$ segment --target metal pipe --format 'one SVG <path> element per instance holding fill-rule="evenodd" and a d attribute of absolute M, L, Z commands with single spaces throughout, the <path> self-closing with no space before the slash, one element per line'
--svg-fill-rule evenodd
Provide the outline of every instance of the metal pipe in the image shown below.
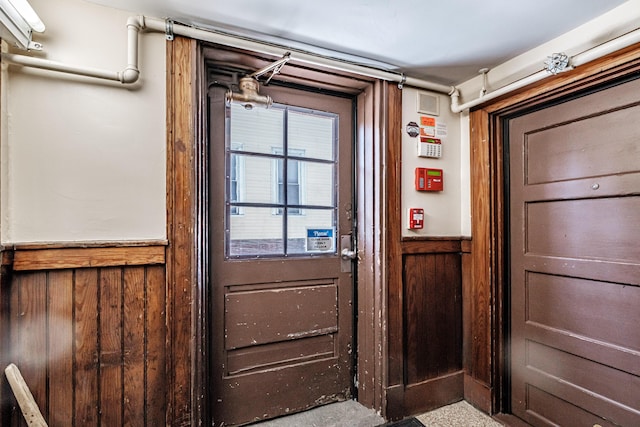
<path fill-rule="evenodd" d="M 640 28 L 639 28 L 618 37 L 579 54 L 574 55 L 569 62 L 571 66 L 576 67 L 591 61 L 612 53 L 640 42 Z"/>
<path fill-rule="evenodd" d="M 451 110 L 456 114 L 543 79 L 549 75 L 545 70 L 540 71 L 464 104 L 459 104 L 459 92 L 457 88 L 406 76 L 402 74 L 299 51 L 288 49 L 257 41 L 172 23 L 171 27 L 174 34 L 261 53 L 279 56 L 291 51 L 291 59 L 301 63 L 329 68 L 340 71 L 355 73 L 360 75 L 451 95 Z M 140 30 L 167 33 L 167 20 L 140 16 L 134 16 L 127 19 L 128 36 L 127 65 L 123 71 L 116 72 L 81 66 L 76 66 L 45 59 L 36 58 L 24 55 L 2 53 L 2 59 L 15 64 L 25 66 L 121 82 L 129 85 L 139 79 L 140 71 L 138 67 L 138 42 Z M 576 55 L 570 59 L 570 68 L 576 67 L 636 43 L 640 42 L 640 28 Z"/>
<path fill-rule="evenodd" d="M 562 72 L 570 70 L 594 60 L 632 45 L 640 42 L 640 28 L 575 55 L 569 59 L 569 66 Z M 474 107 L 541 80 L 550 76 L 546 69 L 537 72 L 475 99 L 460 105 L 459 102 L 459 91 L 456 89 L 451 95 L 451 112 L 458 113 Z"/>
<path fill-rule="evenodd" d="M 237 48 L 280 57 L 291 51 L 291 60 L 306 64 L 325 67 L 340 71 L 355 73 L 364 76 L 400 83 L 441 93 L 448 94 L 453 92 L 454 87 L 408 77 L 401 74 L 387 71 L 335 59 L 293 50 L 268 44 L 253 40 L 235 37 L 230 35 L 205 30 L 174 23 L 173 28 L 173 33 L 183 36 Z M 163 19 L 145 17 L 145 29 L 164 33 L 166 29 L 166 23 Z"/>
<path fill-rule="evenodd" d="M 138 80 L 140 73 L 138 66 L 138 38 L 140 30 L 144 27 L 144 17 L 130 17 L 127 22 L 128 32 L 128 50 L 127 54 L 128 62 L 126 68 L 122 71 L 112 71 L 82 66 L 71 65 L 46 59 L 37 58 L 25 55 L 6 53 L 2 53 L 2 59 L 13 64 L 59 72 L 120 82 L 124 84 L 130 84 L 134 83 Z"/>
<path fill-rule="evenodd" d="M 516 81 L 512 83 L 466 103 L 460 105 L 458 104 L 460 95 L 457 88 L 451 96 L 451 111 L 454 113 L 458 113 L 494 99 L 521 88 L 541 80 L 549 76 L 548 72 L 546 70 L 542 70 L 524 78 Z"/>
<path fill-rule="evenodd" d="M 103 70 L 81 66 L 76 66 L 54 61 L 22 55 L 7 53 L 2 53 L 2 59 L 8 62 L 18 65 L 66 73 L 115 81 L 120 81 L 120 72 Z"/>

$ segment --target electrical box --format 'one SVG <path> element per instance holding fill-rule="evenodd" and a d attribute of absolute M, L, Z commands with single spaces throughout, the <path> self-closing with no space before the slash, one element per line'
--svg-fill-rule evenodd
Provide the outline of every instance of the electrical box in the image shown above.
<path fill-rule="evenodd" d="M 434 138 L 421 137 L 417 144 L 417 155 L 420 157 L 425 157 L 438 158 L 442 157 L 442 144 L 440 139 Z"/>
<path fill-rule="evenodd" d="M 408 208 L 408 229 L 422 229 L 424 226 L 424 209 L 420 208 Z"/>
<path fill-rule="evenodd" d="M 443 169 L 421 168 L 415 168 L 415 189 L 418 191 L 443 191 Z"/>

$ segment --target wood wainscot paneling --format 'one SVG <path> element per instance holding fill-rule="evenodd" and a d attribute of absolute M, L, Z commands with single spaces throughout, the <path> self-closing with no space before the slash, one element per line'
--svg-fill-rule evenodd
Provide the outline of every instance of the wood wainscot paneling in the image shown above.
<path fill-rule="evenodd" d="M 437 408 L 463 399 L 463 387 L 462 340 L 463 335 L 462 314 L 463 242 L 468 243 L 459 238 L 424 238 L 408 239 L 401 240 L 402 264 L 402 291 L 398 297 L 402 302 L 400 315 L 402 322 L 400 326 L 402 338 L 402 383 L 391 387 L 388 394 L 390 418 L 399 418 Z"/>
<path fill-rule="evenodd" d="M 82 247 L 58 245 L 25 245 L 4 250 L 12 256 L 10 281 L 2 285 L 3 347 L 3 363 L 12 362 L 19 367 L 49 426 L 91 425 L 164 425 L 166 421 L 166 339 L 165 242 L 112 245 L 99 244 Z M 25 425 L 15 401 L 3 410 L 2 425 Z"/>
<path fill-rule="evenodd" d="M 4 248 L 0 248 L 0 350 L 0 377 L 2 380 L 0 382 L 0 426 L 10 426 L 10 421 L 11 409 L 13 402 L 11 391 L 8 383 L 4 378 L 4 370 L 7 365 L 11 363 L 9 348 L 10 338 L 9 331 L 9 308 L 10 296 L 11 272 L 13 257 L 13 252 Z"/>

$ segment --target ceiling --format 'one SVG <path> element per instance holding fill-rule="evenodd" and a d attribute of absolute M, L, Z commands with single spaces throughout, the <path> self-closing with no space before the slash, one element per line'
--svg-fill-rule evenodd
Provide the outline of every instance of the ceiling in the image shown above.
<path fill-rule="evenodd" d="M 480 68 L 490 68 L 571 30 L 621 4 L 624 0 L 406 0 L 325 0 L 319 1 L 283 0 L 89 0 L 88 1 L 154 17 L 169 18 L 179 22 L 205 28 L 220 30 L 311 52 L 401 72 L 409 76 L 445 84 L 457 84 L 477 75 Z"/>

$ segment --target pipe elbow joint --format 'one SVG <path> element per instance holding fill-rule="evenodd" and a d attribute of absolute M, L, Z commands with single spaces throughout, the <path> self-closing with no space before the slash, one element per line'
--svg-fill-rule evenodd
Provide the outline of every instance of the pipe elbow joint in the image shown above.
<path fill-rule="evenodd" d="M 130 84 L 134 83 L 138 80 L 140 73 L 140 71 L 136 68 L 131 67 L 127 67 L 126 69 L 119 73 L 119 79 L 121 83 L 126 84 Z"/>
<path fill-rule="evenodd" d="M 460 93 L 457 87 L 450 93 L 450 100 L 451 102 L 450 107 L 452 112 L 457 114 L 458 113 L 462 112 L 459 105 L 459 101 Z"/>
<path fill-rule="evenodd" d="M 133 27 L 138 30 L 141 30 L 145 28 L 145 20 L 143 15 L 139 15 L 137 16 L 130 16 L 127 20 L 127 27 L 129 28 Z"/>

